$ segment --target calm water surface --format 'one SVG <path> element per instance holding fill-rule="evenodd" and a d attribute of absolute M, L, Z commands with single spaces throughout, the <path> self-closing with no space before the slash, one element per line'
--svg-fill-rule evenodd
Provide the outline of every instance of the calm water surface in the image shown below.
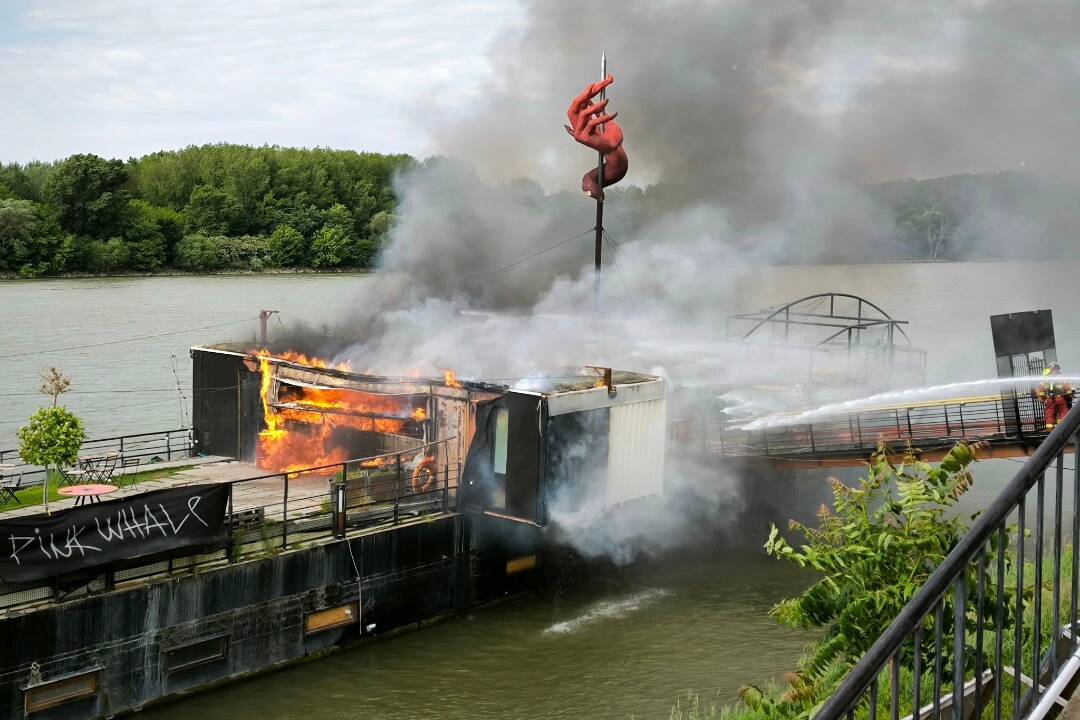
<path fill-rule="evenodd" d="M 730 702 L 741 684 L 762 682 L 789 669 L 807 637 L 778 627 L 766 616 L 769 606 L 799 590 L 808 579 L 750 550 L 641 566 L 618 578 L 516 601 L 413 633 L 372 642 L 339 655 L 147 712 L 151 718 L 446 718 L 666 718 L 673 701 L 688 689 Z M 190 398 L 190 344 L 254 338 L 259 307 L 280 309 L 287 320 L 331 320 L 346 309 L 351 292 L 369 279 L 363 276 L 299 275 L 295 276 L 179 277 L 0 282 L 1 372 L 0 447 L 13 447 L 15 430 L 38 405 L 37 374 L 44 365 L 58 364 L 74 377 L 76 392 L 66 397 L 69 406 L 84 416 L 91 437 L 179 426 L 182 418 L 169 358 L 176 356 L 181 387 Z M 832 290 L 864 295 L 900 319 L 910 320 L 909 333 L 915 344 L 929 349 L 928 373 L 931 383 L 993 376 L 994 366 L 988 315 L 1049 307 L 1055 311 L 1058 351 L 1066 370 L 1080 369 L 1080 326 L 1071 316 L 1080 294 L 1071 284 L 1046 278 L 1076 276 L 1078 264 L 969 263 L 765 268 L 742 282 L 739 312 Z M 1008 461 L 982 464 L 970 505 L 983 504 L 1018 466 Z M 174 332 L 154 339 L 44 354 L 40 351 Z M 800 480 L 810 485 L 823 481 L 824 473 L 805 473 Z"/>
<path fill-rule="evenodd" d="M 792 656 L 806 637 L 769 621 L 767 611 L 778 598 L 798 592 L 808 581 L 770 559 L 740 554 L 649 565 L 616 580 L 568 589 L 565 593 L 520 599 L 415 632 L 371 642 L 327 658 L 146 712 L 143 716 L 157 720 L 204 718 L 335 720 L 339 718 L 447 719 L 498 718 L 529 720 L 540 718 L 667 718 L 674 700 L 691 688 L 708 696 L 733 697 L 742 684 L 759 682 L 790 667 Z"/>

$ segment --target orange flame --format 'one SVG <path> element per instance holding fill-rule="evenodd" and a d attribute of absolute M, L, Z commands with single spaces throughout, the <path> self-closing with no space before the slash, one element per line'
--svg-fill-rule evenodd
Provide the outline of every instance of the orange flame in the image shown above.
<path fill-rule="evenodd" d="M 423 407 L 414 408 L 398 399 L 343 389 L 283 386 L 278 395 L 276 406 L 271 395 L 273 380 L 272 357 L 268 351 L 261 350 L 256 353 L 259 361 L 260 381 L 260 398 L 265 426 L 259 435 L 258 466 L 262 468 L 288 474 L 314 467 L 333 465 L 350 459 L 349 450 L 339 444 L 340 438 L 335 438 L 335 432 L 339 427 L 383 434 L 401 434 L 410 420 L 418 422 L 428 418 Z M 326 362 L 294 353 L 282 353 L 280 357 L 321 369 L 330 368 Z M 335 369 L 347 369 L 347 364 L 337 364 Z"/>
<path fill-rule="evenodd" d="M 456 375 L 453 370 L 444 370 L 444 382 L 447 386 L 457 388 L 461 388 L 462 384 L 457 380 Z"/>

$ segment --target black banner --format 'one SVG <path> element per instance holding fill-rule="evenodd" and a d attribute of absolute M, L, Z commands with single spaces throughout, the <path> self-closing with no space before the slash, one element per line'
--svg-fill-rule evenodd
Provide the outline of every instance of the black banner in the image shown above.
<path fill-rule="evenodd" d="M 0 580 L 7 582 L 22 582 L 57 576 L 121 560 L 127 560 L 184 547 L 197 546 L 224 545 L 226 534 L 224 518 L 228 495 L 228 485 L 199 485 L 148 492 L 127 498 L 63 510 L 50 516 L 43 514 L 0 520 Z"/>

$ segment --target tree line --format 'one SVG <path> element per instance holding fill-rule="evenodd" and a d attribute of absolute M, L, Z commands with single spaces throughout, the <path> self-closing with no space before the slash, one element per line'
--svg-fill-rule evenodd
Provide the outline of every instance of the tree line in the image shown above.
<path fill-rule="evenodd" d="M 345 151 L 217 144 L 160 152 L 124 161 L 80 153 L 59 161 L 0 165 L 0 270 L 30 277 L 75 272 L 159 271 L 169 268 L 192 271 L 278 267 L 316 268 L 371 267 L 394 220 L 395 198 L 392 185 L 394 175 L 415 165 L 411 156 Z"/>

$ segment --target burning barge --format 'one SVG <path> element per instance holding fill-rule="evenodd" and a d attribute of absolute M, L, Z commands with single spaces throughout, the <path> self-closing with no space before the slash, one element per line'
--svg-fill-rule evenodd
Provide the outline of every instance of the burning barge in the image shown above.
<path fill-rule="evenodd" d="M 251 480 L 164 489 L 190 505 L 193 494 L 218 497 L 225 518 L 207 518 L 198 540 L 154 539 L 153 552 L 139 553 L 140 533 L 128 532 L 126 554 L 105 561 L 74 557 L 64 560 L 65 574 L 12 584 L 0 573 L 0 591 L 44 598 L 0 610 L 0 633 L 19 640 L 0 646 L 0 711 L 9 717 L 80 718 L 109 717 L 336 649 L 343 645 L 420 624 L 539 586 L 569 557 L 546 530 L 556 504 L 609 507 L 662 493 L 667 389 L 662 378 L 636 373 L 588 369 L 507 384 L 459 380 L 449 373 L 435 378 L 376 376 L 290 354 L 221 345 L 193 347 L 193 453 L 231 459 L 227 466 L 250 468 Z M 133 493 L 122 499 L 55 514 L 51 522 L 147 504 L 152 493 Z"/>
<path fill-rule="evenodd" d="M 196 452 L 248 461 L 268 471 L 290 473 L 439 444 L 440 451 L 413 458 L 407 470 L 408 486 L 419 492 L 438 477 L 462 478 L 452 489 L 461 510 L 546 526 L 550 502 L 598 501 L 607 506 L 662 494 L 666 430 L 665 380 L 654 376 L 594 367 L 547 377 L 518 379 L 511 385 L 458 380 L 450 370 L 440 378 L 392 377 L 361 373 L 292 353 L 253 352 L 226 345 L 192 347 L 194 391 L 193 429 Z"/>

